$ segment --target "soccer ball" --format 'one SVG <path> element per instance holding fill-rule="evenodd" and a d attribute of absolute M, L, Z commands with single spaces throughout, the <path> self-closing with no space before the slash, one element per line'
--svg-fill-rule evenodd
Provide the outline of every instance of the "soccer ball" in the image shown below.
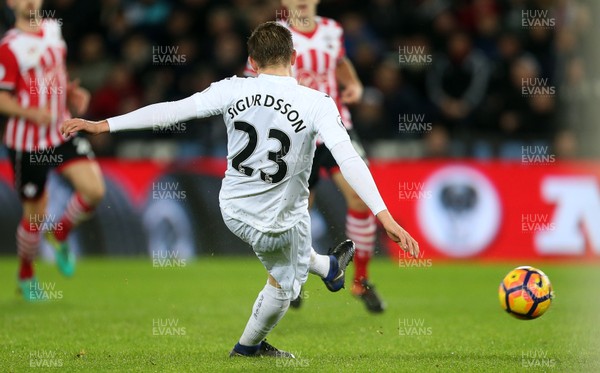
<path fill-rule="evenodd" d="M 514 269 L 507 274 L 499 286 L 499 300 L 502 308 L 516 318 L 527 320 L 538 318 L 547 311 L 553 298 L 553 293 L 551 284 L 548 277 L 540 270 L 530 266 L 521 266 Z"/>

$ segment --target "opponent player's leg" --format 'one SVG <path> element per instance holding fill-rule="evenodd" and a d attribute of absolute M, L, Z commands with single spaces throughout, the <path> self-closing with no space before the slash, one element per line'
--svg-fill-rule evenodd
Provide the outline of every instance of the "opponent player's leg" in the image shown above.
<path fill-rule="evenodd" d="M 37 282 L 34 269 L 34 261 L 38 253 L 41 239 L 41 229 L 44 223 L 44 219 L 47 199 L 47 195 L 44 190 L 39 198 L 22 200 L 23 215 L 16 232 L 17 251 L 19 259 L 18 281 L 19 289 L 25 300 L 36 301 L 35 290 Z"/>
<path fill-rule="evenodd" d="M 15 187 L 22 204 L 23 214 L 16 231 L 17 252 L 19 259 L 19 269 L 17 274 L 19 289 L 24 298 L 31 301 L 36 300 L 35 292 L 30 291 L 37 283 L 34 268 L 34 261 L 39 249 L 41 231 L 44 225 L 47 196 L 45 187 L 49 166 L 42 162 L 32 162 L 31 153 L 9 150 L 9 157 L 13 168 L 15 180 Z"/>
<path fill-rule="evenodd" d="M 72 276 L 75 269 L 75 256 L 69 249 L 67 243 L 68 236 L 74 227 L 89 217 L 103 198 L 105 191 L 104 183 L 99 166 L 95 160 L 89 142 L 85 139 L 76 137 L 56 148 L 56 153 L 62 157 L 62 161 L 57 170 L 74 187 L 74 192 L 70 199 L 64 212 L 55 228 L 46 232 L 46 240 L 54 247 L 56 254 L 56 263 L 61 273 L 66 276 Z"/>
<path fill-rule="evenodd" d="M 375 291 L 373 286 L 368 280 L 368 265 L 373 255 L 376 237 L 376 226 L 375 219 L 368 207 L 356 193 L 344 178 L 339 170 L 332 173 L 332 179 L 342 193 L 347 203 L 346 228 L 347 237 L 356 243 L 356 253 L 354 259 L 355 272 L 352 293 L 363 300 L 368 310 L 372 312 L 382 312 L 384 309 L 384 305 L 380 297 Z"/>
<path fill-rule="evenodd" d="M 60 240 L 65 240 L 73 228 L 90 216 L 105 195 L 105 186 L 102 174 L 98 163 L 93 160 L 82 160 L 70 163 L 61 169 L 61 173 L 73 186 L 74 192 L 61 219 L 62 230 L 55 233 Z"/>
<path fill-rule="evenodd" d="M 64 276 L 72 276 L 75 269 L 75 256 L 69 249 L 67 243 L 68 236 L 75 226 L 90 217 L 92 213 L 103 198 L 105 191 L 104 183 L 99 166 L 94 160 L 86 159 L 79 159 L 68 163 L 60 168 L 60 173 L 70 182 L 74 189 L 74 191 L 60 220 L 55 229 L 47 232 L 46 237 L 56 251 L 56 261 L 59 269 Z"/>

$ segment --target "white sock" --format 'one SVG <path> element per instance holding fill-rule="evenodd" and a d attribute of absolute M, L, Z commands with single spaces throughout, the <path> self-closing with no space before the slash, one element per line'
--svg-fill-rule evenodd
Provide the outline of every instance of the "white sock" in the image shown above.
<path fill-rule="evenodd" d="M 258 345 L 277 324 L 284 315 L 289 307 L 290 300 L 281 289 L 276 288 L 267 283 L 263 289 L 259 294 L 254 304 L 252 312 L 244 331 L 239 340 L 239 344 L 245 346 L 253 346 Z"/>
<path fill-rule="evenodd" d="M 309 269 L 310 273 L 319 275 L 321 278 L 325 278 L 329 274 L 330 266 L 330 259 L 328 255 L 321 255 L 317 253 L 312 247 L 311 249 L 311 253 Z"/>

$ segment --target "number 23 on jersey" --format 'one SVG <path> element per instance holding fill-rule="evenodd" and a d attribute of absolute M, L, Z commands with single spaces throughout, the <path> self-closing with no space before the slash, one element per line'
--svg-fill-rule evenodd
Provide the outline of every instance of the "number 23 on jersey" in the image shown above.
<path fill-rule="evenodd" d="M 270 129 L 268 133 L 268 138 L 272 138 L 278 140 L 282 147 L 277 151 L 268 151 L 268 159 L 278 165 L 278 170 L 273 174 L 268 174 L 261 170 L 260 175 L 261 179 L 268 183 L 277 183 L 282 181 L 287 172 L 287 164 L 283 159 L 289 151 L 291 143 L 290 138 L 283 131 L 276 129 Z M 252 176 L 255 170 L 254 168 L 243 164 L 254 152 L 257 146 L 258 140 L 258 134 L 256 129 L 253 125 L 243 121 L 236 121 L 233 126 L 236 130 L 245 132 L 248 136 L 248 143 L 241 151 L 232 158 L 232 167 L 239 172 L 247 176 Z"/>

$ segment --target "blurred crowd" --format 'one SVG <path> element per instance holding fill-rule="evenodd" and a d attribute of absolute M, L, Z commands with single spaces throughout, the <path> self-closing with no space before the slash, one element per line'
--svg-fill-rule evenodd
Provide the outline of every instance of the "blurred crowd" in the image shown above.
<path fill-rule="evenodd" d="M 598 29 L 592 15 L 597 5 L 591 0 L 379 0 L 365 1 L 321 0 L 319 14 L 339 20 L 344 29 L 347 54 L 355 66 L 365 88 L 362 102 L 351 108 L 354 125 L 372 155 L 384 157 L 488 157 L 521 158 L 523 146 L 534 146 L 562 158 L 595 154 L 595 146 L 585 147 L 586 139 L 594 130 L 594 104 L 600 94 L 600 86 L 593 61 L 599 61 L 592 39 Z M 44 7 L 53 17 L 61 20 L 69 50 L 68 59 L 70 75 L 91 91 L 93 96 L 87 117 L 94 119 L 118 115 L 150 103 L 179 99 L 205 89 L 211 82 L 232 75 L 242 76 L 247 56 L 244 43 L 254 26 L 262 22 L 276 19 L 283 9 L 279 0 L 45 0 Z M 95 150 L 99 155 L 142 156 L 176 155 L 180 157 L 225 154 L 225 131 L 219 117 L 187 123 L 173 128 L 93 138 Z M 5 16 L 0 31 L 4 32 L 10 21 L 10 12 L 4 9 Z"/>

